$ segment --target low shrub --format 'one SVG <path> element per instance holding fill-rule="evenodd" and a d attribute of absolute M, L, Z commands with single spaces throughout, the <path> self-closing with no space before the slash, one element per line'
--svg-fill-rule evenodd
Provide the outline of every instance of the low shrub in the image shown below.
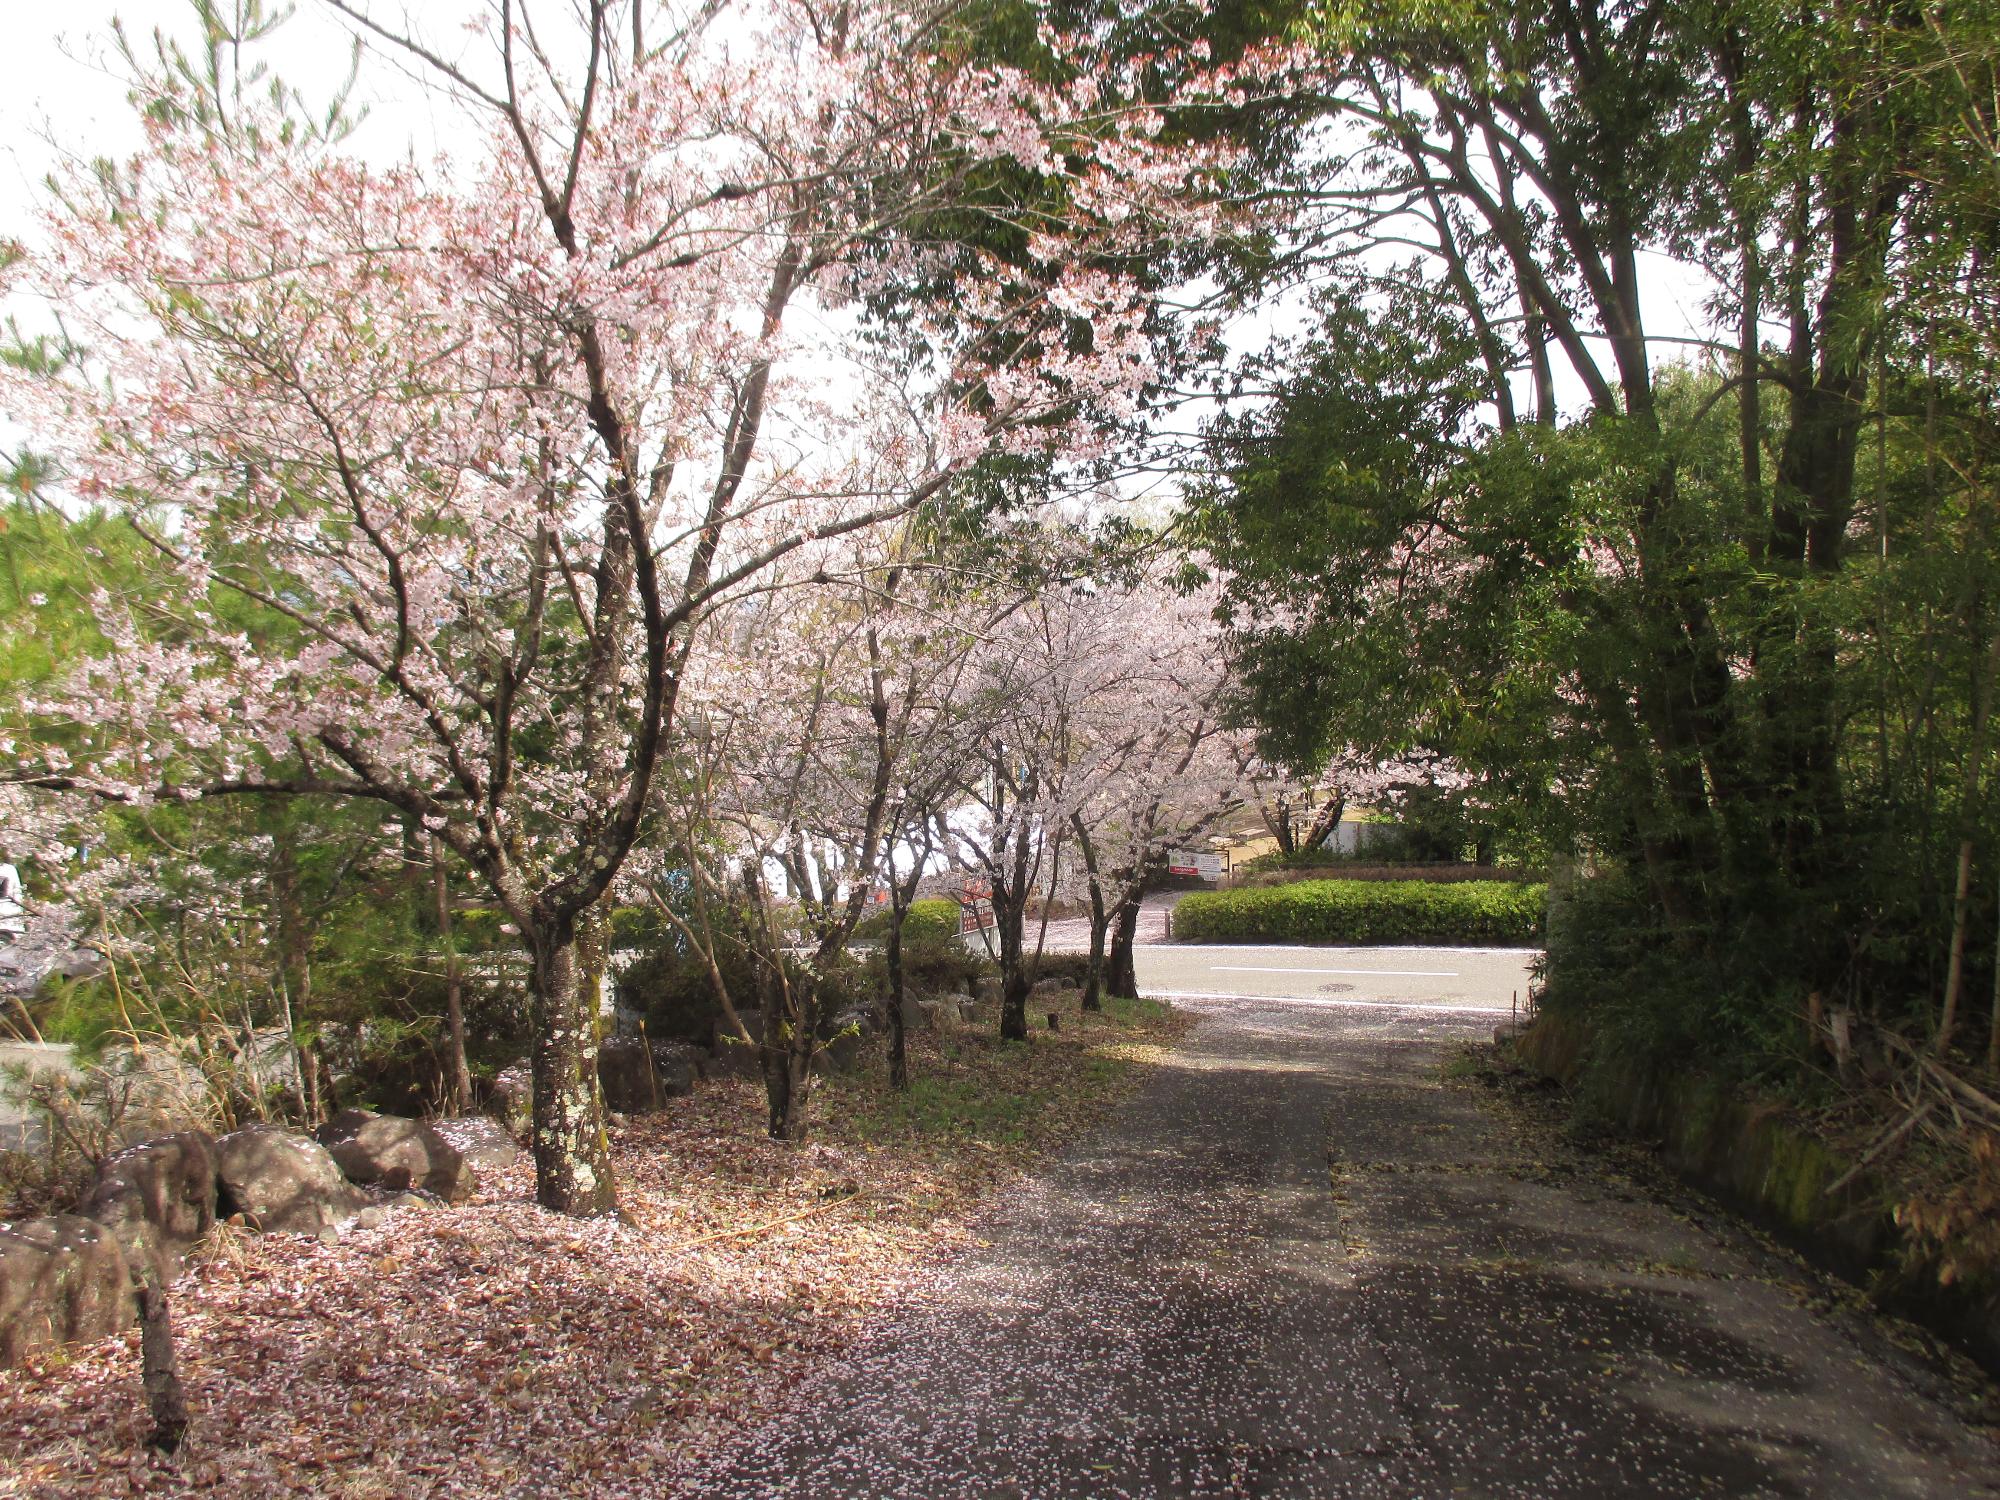
<path fill-rule="evenodd" d="M 1542 936 L 1546 886 L 1505 882 L 1342 881 L 1299 881 L 1279 886 L 1191 894 L 1178 905 L 1173 916 L 1175 936 L 1188 941 L 1234 942 L 1274 941 L 1360 945 L 1438 943 L 1533 945 Z"/>
<path fill-rule="evenodd" d="M 1785 953 L 1780 937 L 1748 932 L 1727 943 L 1678 937 L 1663 916 L 1642 872 L 1618 870 L 1559 884 L 1549 902 L 1547 949 L 1538 1003 L 1542 1013 L 1569 1021 L 1591 1039 L 1582 1088 L 1588 1102 L 1595 1072 L 1602 1069 L 1615 1096 L 1631 1073 L 1673 1075 L 1690 1067 L 1735 1079 L 1798 1085 L 1812 1076 L 1800 1070 L 1807 983 L 1771 962 Z"/>
<path fill-rule="evenodd" d="M 914 939 L 906 938 L 902 947 L 906 992 L 911 994 L 972 993 L 981 977 L 993 971 L 993 965 L 983 951 L 969 947 L 954 935 L 945 937 L 934 932 Z"/>

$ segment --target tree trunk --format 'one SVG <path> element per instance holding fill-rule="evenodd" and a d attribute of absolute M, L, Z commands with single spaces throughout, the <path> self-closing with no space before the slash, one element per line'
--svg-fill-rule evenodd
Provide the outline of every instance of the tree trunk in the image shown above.
<path fill-rule="evenodd" d="M 1089 964 L 1080 1004 L 1084 1012 L 1102 1011 L 1101 988 L 1108 917 L 1102 881 L 1094 845 L 1080 814 L 1073 814 L 1071 822 L 1085 866 L 1091 912 Z"/>
<path fill-rule="evenodd" d="M 1105 964 L 1104 987 L 1107 994 L 1120 998 L 1137 999 L 1138 995 L 1134 954 L 1137 926 L 1143 898 L 1136 888 L 1120 902 L 1117 908 L 1108 957 Z"/>
<path fill-rule="evenodd" d="M 767 1133 L 771 1139 L 797 1143 L 805 1138 L 805 1112 L 810 1090 L 810 1065 L 813 1043 L 812 1027 L 789 1019 L 783 1022 L 776 1037 L 771 1036 L 772 1017 L 766 1016 L 766 1039 L 761 1055 L 767 1094 Z"/>
<path fill-rule="evenodd" d="M 472 1085 L 465 1045 L 465 1029 L 462 999 L 462 973 L 452 925 L 448 877 L 441 842 L 434 837 L 431 842 L 435 913 L 439 936 L 445 957 L 447 1040 L 446 1071 L 450 1113 L 457 1115 L 470 1113 L 472 1106 Z"/>
<path fill-rule="evenodd" d="M 905 977 L 903 961 L 902 931 L 905 908 L 901 901 L 894 897 L 885 947 L 888 984 L 889 1072 L 891 1088 L 898 1090 L 907 1089 L 909 1081 L 903 1008 L 905 995 Z"/>
<path fill-rule="evenodd" d="M 272 883 L 280 931 L 281 979 L 284 989 L 287 1027 L 299 1072 L 301 1108 L 308 1126 L 325 1118 L 316 1059 L 307 1036 L 311 1006 L 310 936 L 304 914 L 294 841 L 289 824 L 281 823 L 275 838 Z"/>
<path fill-rule="evenodd" d="M 2000 1072 L 2000 913 L 1996 913 L 1996 932 L 1994 954 L 1992 1000 L 1987 1055 L 1987 1066 L 1990 1071 Z"/>
<path fill-rule="evenodd" d="M 1086 980 L 1080 1004 L 1084 1012 L 1101 1012 L 1106 960 L 1108 913 L 1100 885 L 1094 878 L 1090 885 L 1091 908 L 1090 949 Z"/>
<path fill-rule="evenodd" d="M 811 1088 L 810 1064 L 817 1038 L 818 1011 L 817 992 L 809 980 L 794 981 L 774 968 L 775 977 L 767 984 L 763 1043 L 760 1055 L 767 1095 L 767 1132 L 772 1139 L 796 1143 L 805 1137 L 805 1112 Z"/>
<path fill-rule="evenodd" d="M 1947 980 L 1938 1029 L 1937 1046 L 1941 1054 L 1948 1048 L 1954 1033 L 1963 982 L 1965 953 L 1970 913 L 1970 892 L 1985 751 L 1996 679 L 2000 677 L 2000 634 L 1992 636 L 1976 689 L 1971 735 L 1961 775 L 1960 796 L 1960 820 L 1963 831 L 1957 863 Z"/>
<path fill-rule="evenodd" d="M 996 931 L 999 940 L 1002 981 L 1000 1039 L 1019 1041 L 1027 1038 L 1026 1003 L 1030 988 L 1023 952 L 1024 899 L 1011 891 L 1004 894 L 996 884 L 994 895 Z"/>
<path fill-rule="evenodd" d="M 554 1211 L 580 1217 L 610 1216 L 618 1211 L 598 1073 L 596 997 L 584 995 L 579 984 L 577 943 L 571 919 L 550 923 L 533 922 L 526 933 L 533 962 L 531 997 L 535 1038 L 531 1059 L 533 1076 L 533 1152 L 536 1164 L 538 1203 Z"/>
<path fill-rule="evenodd" d="M 142 1384 L 153 1425 L 146 1439 L 146 1445 L 170 1456 L 181 1446 L 190 1422 L 179 1374 L 168 1298 L 156 1275 L 148 1270 L 139 1289 L 141 1322 Z"/>
<path fill-rule="evenodd" d="M 1326 803 L 1316 812 L 1307 837 L 1299 846 L 1302 852 L 1316 852 L 1325 848 L 1338 832 L 1345 811 L 1346 799 L 1344 794 L 1337 794 L 1329 797 Z"/>

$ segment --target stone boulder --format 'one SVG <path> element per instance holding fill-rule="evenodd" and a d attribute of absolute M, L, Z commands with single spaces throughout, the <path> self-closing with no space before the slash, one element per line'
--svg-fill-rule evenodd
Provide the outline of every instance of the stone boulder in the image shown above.
<path fill-rule="evenodd" d="M 520 1158 L 521 1150 L 514 1137 L 498 1122 L 488 1116 L 469 1116 L 437 1121 L 433 1127 L 474 1169 L 503 1169 L 511 1166 Z"/>
<path fill-rule="evenodd" d="M 975 991 L 977 1000 L 983 1004 L 998 1005 L 1002 998 L 1004 990 L 1003 982 L 999 976 L 989 975 L 977 979 Z"/>
<path fill-rule="evenodd" d="M 347 1109 L 320 1127 L 316 1134 L 350 1183 L 393 1191 L 421 1190 L 453 1204 L 470 1196 L 476 1185 L 473 1171 L 456 1148 L 434 1128 L 425 1122 L 358 1109 Z"/>
<path fill-rule="evenodd" d="M 533 1090 L 531 1066 L 525 1059 L 509 1065 L 497 1074 L 489 1091 L 486 1103 L 486 1111 L 518 1140 L 527 1136 L 532 1129 L 533 1113 Z"/>
<path fill-rule="evenodd" d="M 649 1043 L 638 1036 L 609 1038 L 600 1046 L 598 1058 L 599 1076 L 607 1108 L 626 1114 L 645 1113 L 664 1106 L 666 1100 L 691 1094 L 696 1073 L 693 1050 L 679 1044 L 664 1042 Z"/>
<path fill-rule="evenodd" d="M 132 1325 L 137 1320 L 137 1303 L 132 1271 L 116 1237 L 100 1223 L 77 1215 L 60 1215 L 0 1225 L 0 1368 L 13 1366 L 30 1350 L 47 1344 L 107 1337 Z"/>
<path fill-rule="evenodd" d="M 827 1035 L 830 1039 L 850 1030 L 863 1038 L 874 1036 L 883 1029 L 884 1009 L 873 1006 L 854 1006 L 840 1012 L 827 1023 Z"/>
<path fill-rule="evenodd" d="M 215 1143 L 219 1189 L 217 1210 L 224 1218 L 240 1213 L 259 1230 L 299 1233 L 327 1239 L 339 1224 L 353 1218 L 369 1200 L 363 1192 L 350 1183 L 328 1149 L 309 1137 L 269 1124 L 258 1124 L 225 1135 Z"/>
<path fill-rule="evenodd" d="M 97 1181 L 78 1209 L 78 1214 L 105 1227 L 118 1242 L 133 1273 L 148 1265 L 167 1283 L 180 1273 L 184 1252 L 210 1230 L 216 1220 L 217 1166 L 213 1140 L 203 1132 L 188 1131 L 144 1141 L 116 1154 L 105 1163 Z"/>

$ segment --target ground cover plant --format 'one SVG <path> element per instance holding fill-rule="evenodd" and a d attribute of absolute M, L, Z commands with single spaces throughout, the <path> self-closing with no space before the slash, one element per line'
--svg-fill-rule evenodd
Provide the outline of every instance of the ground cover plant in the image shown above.
<path fill-rule="evenodd" d="M 613 1126 L 610 1142 L 628 1221 L 574 1221 L 536 1206 L 528 1164 L 491 1176 L 469 1206 L 396 1212 L 378 1229 L 348 1231 L 334 1248 L 301 1238 L 222 1232 L 173 1298 L 194 1429 L 172 1466 L 146 1449 L 136 1336 L 40 1353 L 0 1377 L 0 1494 L 81 1496 L 204 1493 L 413 1497 L 531 1492 L 661 1496 L 710 1446 L 756 1420 L 774 1396 L 912 1287 L 936 1259 L 976 1235 L 980 1198 L 1082 1128 L 1137 1084 L 1187 1019 L 1150 1002 L 1113 1001 L 1103 1014 L 1083 1014 L 1071 991 L 1058 1031 L 1003 1044 L 988 1025 L 910 1036 L 913 1088 L 892 1091 L 881 1058 L 823 1083 L 827 1121 L 808 1146 L 774 1142 L 763 1134 L 761 1087 L 753 1080 L 712 1080 L 665 1112 Z"/>
<path fill-rule="evenodd" d="M 1541 938 L 1546 889 L 1542 884 L 1489 881 L 1467 882 L 1308 880 L 1273 886 L 1191 893 L 1174 909 L 1174 935 L 1189 942 L 1288 942 L 1367 945 L 1423 943 L 1533 945 Z"/>

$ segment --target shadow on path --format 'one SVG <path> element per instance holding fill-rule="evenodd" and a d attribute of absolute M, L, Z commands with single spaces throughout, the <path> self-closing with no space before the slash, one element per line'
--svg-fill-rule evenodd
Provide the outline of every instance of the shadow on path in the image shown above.
<path fill-rule="evenodd" d="M 1407 1496 L 2000 1496 L 1995 1448 L 1732 1244 L 1588 1171 L 1551 1170 L 1513 1130 L 1437 1074 L 1449 1043 L 1472 1034 L 1472 1022 L 1433 1013 L 1345 1013 L 1224 1001 L 1130 1105 L 992 1215 L 984 1245 L 798 1395 L 764 1432 L 688 1489 L 694 1495 L 826 1497 Z"/>

